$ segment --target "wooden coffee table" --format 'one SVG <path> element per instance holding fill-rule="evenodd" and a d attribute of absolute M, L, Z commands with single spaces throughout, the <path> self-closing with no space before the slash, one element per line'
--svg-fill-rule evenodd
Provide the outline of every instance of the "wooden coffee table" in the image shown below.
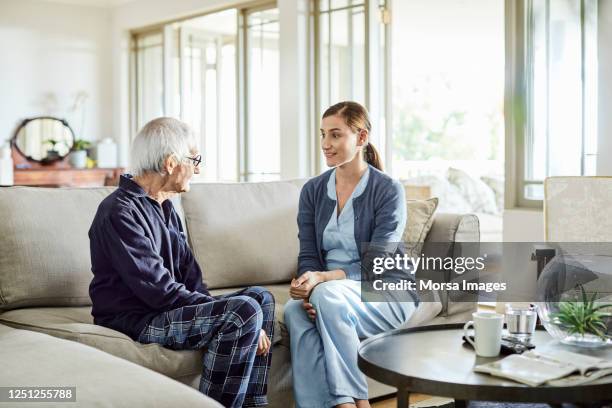
<path fill-rule="evenodd" d="M 398 330 L 374 336 L 362 342 L 359 350 L 358 363 L 361 370 L 369 377 L 398 389 L 397 407 L 408 408 L 409 394 L 411 392 L 454 398 L 457 407 L 465 406 L 467 400 L 518 402 L 538 402 L 554 404 L 567 403 L 589 403 L 612 401 L 612 377 L 603 378 L 595 382 L 579 386 L 563 387 L 540 386 L 532 387 L 484 374 L 471 371 L 475 365 L 496 360 L 505 356 L 490 358 L 477 357 L 472 349 L 464 346 L 462 340 L 463 324 L 451 324 Z M 537 348 L 548 347 L 557 347 L 570 351 L 612 359 L 612 348 L 590 349 L 590 350 L 563 345 L 555 340 L 543 330 L 536 330 L 532 339 Z"/>

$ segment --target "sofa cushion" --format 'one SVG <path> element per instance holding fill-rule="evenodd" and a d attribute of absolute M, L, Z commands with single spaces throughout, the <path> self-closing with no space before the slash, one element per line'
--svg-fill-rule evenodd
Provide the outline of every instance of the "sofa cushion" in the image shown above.
<path fill-rule="evenodd" d="M 174 351 L 155 344 L 143 344 L 135 342 L 128 336 L 117 331 L 93 324 L 90 307 L 50 307 L 48 308 L 27 308 L 13 310 L 0 314 L 0 323 L 17 328 L 40 332 L 64 339 L 78 342 L 95 348 L 174 378 L 184 376 L 199 374 L 201 370 L 201 359 L 204 354 L 200 351 Z"/>
<path fill-rule="evenodd" d="M 84 189 L 68 188 L 56 189 L 50 188 L 10 187 L 0 189 L 0 214 L 4 215 L 0 224 L 0 310 L 28 306 L 70 306 L 91 304 L 88 292 L 89 283 L 92 278 L 88 234 L 89 228 L 101 200 L 111 192 L 114 188 L 92 188 Z"/>
<path fill-rule="evenodd" d="M 478 256 L 474 251 L 478 249 L 478 245 L 456 245 L 456 243 L 478 243 L 480 236 L 478 218 L 473 214 L 464 215 L 437 213 L 431 229 L 425 241 L 423 252 L 426 257 L 455 257 Z M 472 308 L 478 300 L 478 294 L 468 292 L 449 292 L 445 290 L 440 290 L 427 293 L 427 297 L 440 299 L 442 306 L 441 315 L 446 316 Z M 453 278 L 453 274 L 445 270 L 429 270 L 425 271 L 419 270 L 416 275 L 417 279 L 430 279 L 436 282 L 450 282 Z M 465 275 L 459 278 L 464 279 Z M 448 296 L 452 293 L 456 295 Z"/>
<path fill-rule="evenodd" d="M 173 378 L 192 376 L 201 373 L 201 360 L 204 353 L 200 350 L 175 351 L 156 344 L 142 344 L 134 341 L 126 335 L 111 329 L 93 324 L 90 307 L 46 307 L 44 308 L 28 308 L 12 310 L 0 314 L 0 323 L 17 328 L 37 331 L 57 337 L 82 343 L 99 349 Z M 276 301 L 275 315 L 277 319 L 275 329 L 274 344 L 281 342 L 283 335 L 278 320 L 283 314 L 283 307 L 287 300 L 289 287 L 286 283 L 282 285 L 273 285 L 266 287 L 274 294 Z M 214 295 L 233 291 L 239 288 L 230 288 L 223 290 L 213 291 Z"/>
<path fill-rule="evenodd" d="M 286 282 L 295 275 L 297 269 L 298 245 L 296 219 L 300 189 L 294 182 L 277 182 L 247 183 L 233 184 L 215 183 L 193 184 L 190 192 L 184 194 L 181 198 L 192 250 L 203 270 L 205 281 L 210 288 L 217 288 Z"/>
<path fill-rule="evenodd" d="M 472 214 L 467 214 L 463 215 L 443 213 L 438 212 L 435 217 L 430 231 L 425 240 L 426 243 L 447 243 L 450 249 L 455 242 L 479 242 L 480 238 L 480 233 L 478 217 Z M 427 244 L 424 245 L 425 256 L 449 256 L 445 253 L 427 253 Z"/>
<path fill-rule="evenodd" d="M 77 402 L 68 402 L 62 406 L 86 407 L 95 406 L 105 407 L 130 406 L 165 407 L 201 407 L 205 408 L 222 407 L 215 401 L 185 385 L 124 360 L 84 345 L 27 330 L 18 330 L 0 324 L 0 359 L 2 366 L 0 373 L 0 385 L 5 386 L 75 386 Z M 35 403 L 23 406 L 35 406 Z"/>
<path fill-rule="evenodd" d="M 406 244 L 406 251 L 409 257 L 417 257 L 421 256 L 424 241 L 433 223 L 434 217 L 434 213 L 438 204 L 438 198 L 434 197 L 426 200 L 407 200 L 407 223 L 401 240 Z"/>

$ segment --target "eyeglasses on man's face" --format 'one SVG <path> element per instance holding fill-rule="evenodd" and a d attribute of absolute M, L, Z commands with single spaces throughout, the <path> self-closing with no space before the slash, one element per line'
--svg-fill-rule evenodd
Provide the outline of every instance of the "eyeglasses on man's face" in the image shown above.
<path fill-rule="evenodd" d="M 197 155 L 192 157 L 190 156 L 186 156 L 186 158 L 192 161 L 195 168 L 198 168 L 202 161 L 202 157 L 201 155 Z"/>

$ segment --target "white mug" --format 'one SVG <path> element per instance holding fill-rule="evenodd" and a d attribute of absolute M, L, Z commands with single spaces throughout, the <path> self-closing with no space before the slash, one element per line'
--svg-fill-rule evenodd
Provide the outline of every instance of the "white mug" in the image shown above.
<path fill-rule="evenodd" d="M 492 312 L 476 312 L 472 314 L 473 321 L 468 321 L 464 326 L 464 335 L 467 340 L 475 349 L 477 355 L 483 357 L 493 357 L 499 355 L 501 347 L 501 341 L 504 315 Z M 474 333 L 475 343 L 468 335 L 468 329 L 474 325 Z"/>

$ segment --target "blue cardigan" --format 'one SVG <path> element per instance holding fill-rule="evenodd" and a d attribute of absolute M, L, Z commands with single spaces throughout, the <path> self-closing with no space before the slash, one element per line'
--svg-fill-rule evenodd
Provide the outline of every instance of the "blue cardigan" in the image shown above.
<path fill-rule="evenodd" d="M 361 272 L 361 264 L 372 257 L 363 253 L 361 243 L 391 244 L 392 252 L 403 254 L 402 245 L 392 245 L 401 241 L 407 218 L 405 194 L 402 184 L 370 165 L 370 173 L 368 183 L 364 192 L 353 200 L 353 206 L 355 215 L 354 234 L 360 257 L 360 261 L 346 271 L 347 276 L 354 276 L 353 267 Z M 298 276 L 307 271 L 326 271 L 325 255 L 322 246 L 323 232 L 335 210 L 336 202 L 327 196 L 327 183 L 333 171 L 329 170 L 307 182 L 301 191 L 297 221 L 298 220 L 300 249 L 298 260 Z M 411 275 L 405 278 L 412 279 Z"/>

